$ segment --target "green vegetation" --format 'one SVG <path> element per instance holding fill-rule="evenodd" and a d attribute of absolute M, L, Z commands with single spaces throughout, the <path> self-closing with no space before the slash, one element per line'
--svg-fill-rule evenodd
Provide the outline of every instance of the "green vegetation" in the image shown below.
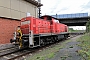
<path fill-rule="evenodd" d="M 68 47 L 71 48 L 73 48 L 73 46 Z"/>
<path fill-rule="evenodd" d="M 79 43 L 80 42 L 79 46 L 83 49 L 81 50 L 79 50 L 78 53 L 84 58 L 82 59 L 89 60 L 90 60 L 90 33 L 89 33 L 87 34 L 86 34 L 78 39 Z"/>
<path fill-rule="evenodd" d="M 62 55 L 61 60 L 65 60 L 68 56 L 63 56 Z"/>
<path fill-rule="evenodd" d="M 73 29 L 73 28 L 69 28 L 69 32 L 75 31 Z"/>
<path fill-rule="evenodd" d="M 86 32 L 90 32 L 90 18 L 89 20 L 86 24 Z"/>
<path fill-rule="evenodd" d="M 62 43 L 60 43 L 53 45 L 48 48 L 46 48 L 41 51 L 39 51 L 28 58 L 25 60 L 44 60 L 53 58 L 57 52 L 65 46 L 65 44 L 69 42 L 71 40 L 64 40 L 66 41 L 62 41 Z M 63 58 L 62 57 L 62 59 L 63 59 Z"/>
<path fill-rule="evenodd" d="M 85 32 L 85 30 L 73 30 L 73 28 L 69 28 L 69 32 L 73 33 L 76 32 Z"/>

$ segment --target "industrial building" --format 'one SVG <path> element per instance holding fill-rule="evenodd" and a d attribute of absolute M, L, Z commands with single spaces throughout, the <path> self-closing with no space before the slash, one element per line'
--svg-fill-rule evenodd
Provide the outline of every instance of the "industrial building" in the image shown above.
<path fill-rule="evenodd" d="M 20 25 L 20 19 L 27 16 L 28 12 L 31 16 L 38 17 L 38 7 L 42 6 L 42 4 L 41 3 L 34 0 L 0 0 L 0 44 L 9 43 L 10 39 L 13 38 L 13 33 L 15 32 L 15 28 Z"/>

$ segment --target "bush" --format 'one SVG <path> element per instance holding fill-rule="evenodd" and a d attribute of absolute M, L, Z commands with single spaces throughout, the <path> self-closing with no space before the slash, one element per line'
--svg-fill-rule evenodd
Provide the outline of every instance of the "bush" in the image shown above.
<path fill-rule="evenodd" d="M 90 19 L 86 24 L 86 32 L 90 32 Z"/>

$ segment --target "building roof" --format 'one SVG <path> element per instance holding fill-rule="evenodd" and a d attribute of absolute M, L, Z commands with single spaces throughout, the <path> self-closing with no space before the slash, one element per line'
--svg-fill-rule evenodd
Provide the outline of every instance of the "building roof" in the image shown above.
<path fill-rule="evenodd" d="M 38 7 L 39 7 L 44 5 L 38 2 L 39 1 L 32 0 L 24 0 Z"/>

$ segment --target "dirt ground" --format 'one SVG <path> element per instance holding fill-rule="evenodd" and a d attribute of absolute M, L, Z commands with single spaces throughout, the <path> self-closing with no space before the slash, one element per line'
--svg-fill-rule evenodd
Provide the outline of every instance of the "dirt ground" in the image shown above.
<path fill-rule="evenodd" d="M 76 44 L 79 44 L 79 42 L 77 42 L 77 40 L 80 36 L 81 37 L 81 35 L 76 37 L 75 37 L 71 39 L 70 38 L 70 42 L 66 43 L 64 48 L 59 50 L 59 52 L 57 52 L 53 58 L 49 59 L 46 60 L 83 60 L 81 56 L 77 53 L 79 49 L 80 51 L 81 48 Z"/>

